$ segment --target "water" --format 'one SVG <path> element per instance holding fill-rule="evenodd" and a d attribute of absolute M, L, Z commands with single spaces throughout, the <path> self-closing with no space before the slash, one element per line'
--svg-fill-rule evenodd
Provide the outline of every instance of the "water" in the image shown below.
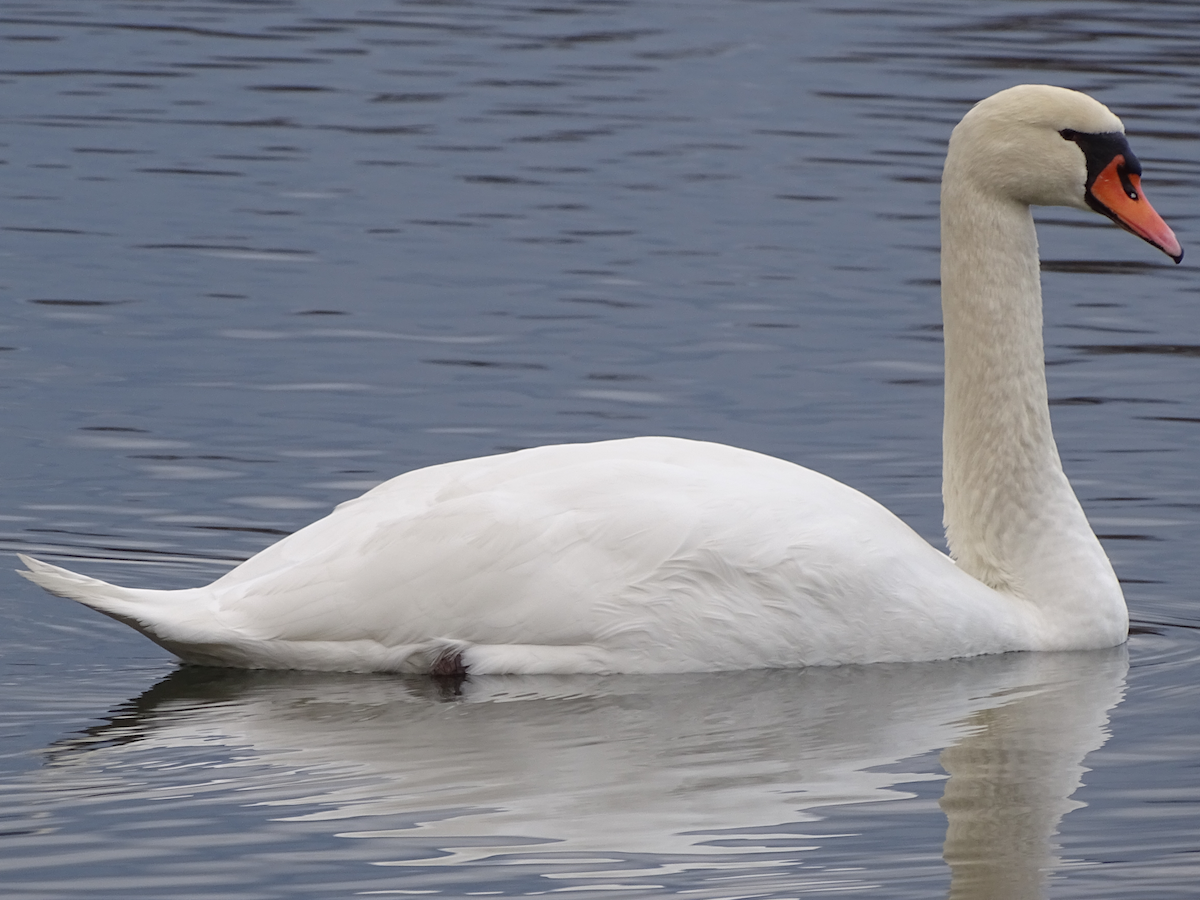
<path fill-rule="evenodd" d="M 1152 200 L 1194 257 L 1200 10 L 1173 2 L 630 3 L 0 3 L 0 415 L 0 543 L 126 583 L 178 588 L 202 582 L 383 478 L 422 465 L 543 443 L 657 433 L 726 441 L 808 464 L 870 493 L 939 542 L 940 364 L 937 289 L 937 185 L 946 135 L 971 102 L 1014 83 L 1045 80 L 1090 91 L 1124 117 Z M 1051 399 L 1063 462 L 1125 585 L 1135 629 L 1128 648 L 1096 653 L 680 678 L 473 679 L 457 687 L 419 679 L 189 671 L 132 631 L 8 576 L 0 586 L 0 880 L 7 898 L 233 898 L 570 893 L 627 895 L 1104 898 L 1192 896 L 1200 873 L 1197 581 L 1200 342 L 1194 264 L 1178 266 L 1094 216 L 1054 209 L 1040 213 Z"/>

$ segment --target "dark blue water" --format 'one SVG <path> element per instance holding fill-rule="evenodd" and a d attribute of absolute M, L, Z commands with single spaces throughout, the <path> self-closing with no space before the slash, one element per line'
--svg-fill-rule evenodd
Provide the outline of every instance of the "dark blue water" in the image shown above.
<path fill-rule="evenodd" d="M 939 543 L 941 356 L 937 286 L 937 184 L 948 131 L 973 102 L 1009 84 L 1041 80 L 1089 91 L 1124 118 L 1152 200 L 1195 258 L 1200 11 L 1185 3 L 1029 2 L 830 4 L 791 2 L 124 3 L 0 2 L 0 543 L 124 583 L 174 588 L 200 583 L 384 478 L 423 465 L 544 443 L 656 433 L 725 441 L 805 463 L 868 492 Z M 1200 873 L 1200 722 L 1193 689 L 1199 670 L 1200 332 L 1195 265 L 1177 266 L 1099 218 L 1053 209 L 1040 215 L 1052 412 L 1064 464 L 1125 585 L 1136 632 L 1126 652 L 694 678 L 475 679 L 455 690 L 416 679 L 190 671 L 128 629 L 8 576 L 0 579 L 0 883 L 12 898 L 204 898 L 576 892 L 715 897 L 876 896 L 993 898 L 1193 896 Z"/>

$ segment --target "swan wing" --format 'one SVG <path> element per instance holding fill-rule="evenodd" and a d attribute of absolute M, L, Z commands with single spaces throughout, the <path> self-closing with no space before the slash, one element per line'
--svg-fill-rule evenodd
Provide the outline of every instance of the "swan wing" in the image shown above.
<path fill-rule="evenodd" d="M 595 670 L 676 671 L 935 657 L 993 613 L 995 593 L 965 575 L 883 507 L 853 489 L 807 469 L 759 454 L 720 445 L 666 438 L 640 438 L 594 444 L 552 446 L 423 469 L 390 480 L 253 558 L 211 586 L 220 623 L 248 639 L 276 642 L 374 642 L 386 647 L 475 646 L 474 667 L 529 670 L 531 648 L 589 648 Z"/>

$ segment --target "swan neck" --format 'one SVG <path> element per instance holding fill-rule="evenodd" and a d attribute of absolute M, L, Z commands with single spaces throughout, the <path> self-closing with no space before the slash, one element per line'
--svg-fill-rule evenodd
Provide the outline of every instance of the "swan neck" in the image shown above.
<path fill-rule="evenodd" d="M 1050 421 L 1044 359 L 1041 288 L 1036 233 L 1029 205 L 990 192 L 955 170 L 953 153 L 947 163 L 942 195 L 942 291 L 945 356 L 945 413 L 943 443 L 943 491 L 947 537 L 951 554 L 965 571 L 992 587 L 1067 617 L 1095 618 L 1094 598 L 1100 595 L 1114 612 L 1109 628 L 1120 628 L 1125 605 L 1113 572 L 1063 472 Z"/>
<path fill-rule="evenodd" d="M 1025 479 L 1038 472 L 1061 471 L 1050 422 L 1044 360 L 1042 305 L 1036 232 L 1029 206 L 961 196 L 964 192 L 945 191 L 943 198 L 942 294 L 946 380 L 946 464 L 960 477 L 981 453 L 997 462 L 1006 455 L 1011 466 L 1021 462 Z M 962 206 L 969 207 L 968 215 L 959 214 Z"/>

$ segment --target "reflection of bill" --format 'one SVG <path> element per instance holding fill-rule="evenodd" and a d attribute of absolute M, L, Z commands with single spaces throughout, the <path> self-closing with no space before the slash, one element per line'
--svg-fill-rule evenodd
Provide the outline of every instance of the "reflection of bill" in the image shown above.
<path fill-rule="evenodd" d="M 941 804 L 950 822 L 944 846 L 955 898 L 1036 898 L 1055 857 L 1050 840 L 1080 781 L 1083 756 L 1104 744 L 1108 711 L 1120 700 L 1127 663 L 1124 648 L 1073 654 L 1014 654 L 948 662 L 679 676 L 605 677 L 571 676 L 473 677 L 459 683 L 427 679 L 182 669 L 137 700 L 112 723 L 56 745 L 50 778 L 88 777 L 91 770 L 139 772 L 186 754 L 194 777 L 197 750 L 232 790 L 253 795 L 253 779 L 269 768 L 296 773 L 291 792 L 265 801 L 276 828 L 301 821 L 371 845 L 375 865 L 441 867 L 481 863 L 556 868 L 551 886 L 663 878 L 680 871 L 761 872 L 757 885 L 796 886 L 816 845 L 846 838 L 815 838 L 794 824 L 817 819 L 820 807 L 905 798 L 903 785 L 942 776 L 899 772 L 898 762 L 944 747 L 942 764 L 950 775 Z M 843 878 L 870 877 L 870 858 L 860 873 Z"/>

